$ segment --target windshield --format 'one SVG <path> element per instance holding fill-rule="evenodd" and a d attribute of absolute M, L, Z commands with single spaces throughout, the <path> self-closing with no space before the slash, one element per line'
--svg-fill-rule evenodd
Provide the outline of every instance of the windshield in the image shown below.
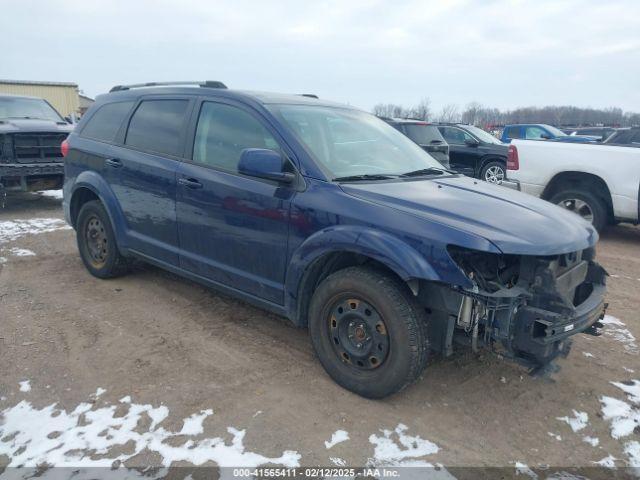
<path fill-rule="evenodd" d="M 289 127 L 318 163 L 330 173 L 331 178 L 365 175 L 397 175 L 418 170 L 433 168 L 443 170 L 442 165 L 411 140 L 385 122 L 370 114 L 355 110 L 318 106 L 296 105 L 270 105 L 269 109 Z"/>
<path fill-rule="evenodd" d="M 566 136 L 568 135 L 557 128 L 549 125 L 545 125 L 545 127 L 550 133 L 556 137 L 561 137 Z"/>
<path fill-rule="evenodd" d="M 468 125 L 470 126 L 465 126 L 466 129 L 480 140 L 485 143 L 497 144 L 501 145 L 504 143 L 489 133 L 475 126 Z"/>
<path fill-rule="evenodd" d="M 418 144 L 423 146 L 440 143 L 445 143 L 444 139 L 437 128 L 433 125 L 419 124 L 405 124 L 404 127 L 408 137 Z"/>
<path fill-rule="evenodd" d="M 45 101 L 41 99 L 18 97 L 0 97 L 0 119 L 23 118 L 48 120 L 56 122 L 63 122 L 62 117 Z"/>

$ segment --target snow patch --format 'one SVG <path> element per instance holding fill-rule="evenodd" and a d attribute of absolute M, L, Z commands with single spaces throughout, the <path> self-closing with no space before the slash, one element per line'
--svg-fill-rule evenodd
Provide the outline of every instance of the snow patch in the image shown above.
<path fill-rule="evenodd" d="M 569 425 L 574 432 L 580 431 L 587 426 L 588 422 L 588 414 L 585 412 L 581 412 L 574 410 L 573 411 L 574 418 L 569 418 L 568 416 L 562 417 L 557 417 L 557 420 L 563 421 Z"/>
<path fill-rule="evenodd" d="M 614 469 L 615 467 L 615 462 L 617 458 L 609 454 L 608 456 L 598 461 L 594 462 L 593 463 L 606 468 Z"/>
<path fill-rule="evenodd" d="M 347 431 L 343 430 L 337 430 L 337 431 L 333 433 L 330 441 L 324 441 L 326 449 L 329 449 L 336 445 L 336 444 L 349 440 L 349 436 Z"/>
<path fill-rule="evenodd" d="M 63 220 L 55 218 L 37 218 L 35 219 L 24 219 L 0 221 L 0 244 L 10 242 L 27 235 L 45 233 L 59 230 L 72 229 Z"/>
<path fill-rule="evenodd" d="M 597 447 L 599 444 L 599 439 L 595 437 L 588 436 L 584 436 L 583 439 L 583 441 L 589 444 L 594 447 Z"/>
<path fill-rule="evenodd" d="M 182 444 L 174 438 L 184 434 L 191 437 L 192 433 L 172 432 L 159 425 L 170 415 L 167 407 L 133 403 L 129 402 L 98 408 L 90 403 L 80 403 L 73 411 L 67 411 L 54 404 L 38 409 L 25 400 L 10 408 L 0 411 L 0 436 L 4 441 L 0 442 L 0 456 L 6 455 L 9 460 L 8 467 L 21 466 L 31 469 L 44 464 L 60 467 L 86 468 L 93 467 L 110 467 L 116 462 L 125 462 L 146 450 L 160 456 L 160 466 L 167 468 L 174 462 L 187 462 L 198 466 L 210 461 L 216 463 L 221 467 L 245 467 L 252 468 L 267 464 L 294 467 L 299 466 L 300 455 L 296 451 L 285 450 L 279 457 L 271 458 L 246 450 L 243 443 L 246 431 L 227 426 L 227 432 L 232 436 L 229 444 L 223 438 L 186 439 Z M 210 411 L 205 411 L 184 419 L 184 430 L 200 432 L 201 419 Z M 151 418 L 149 429 L 140 429 L 146 418 Z M 126 413 L 121 412 L 126 405 Z"/>
<path fill-rule="evenodd" d="M 368 459 L 366 466 L 375 468 L 382 467 L 414 467 L 410 473 L 410 478 L 422 479 L 423 478 L 449 480 L 456 480 L 441 464 L 433 464 L 419 458 L 436 453 L 440 450 L 437 445 L 418 436 L 412 436 L 405 433 L 409 428 L 403 424 L 399 424 L 393 431 L 385 429 L 381 430 L 382 436 L 371 434 L 368 441 L 375 446 L 373 458 Z"/>
<path fill-rule="evenodd" d="M 584 351 L 582 352 L 585 357 L 589 358 L 593 358 L 594 356 L 593 354 L 589 352 L 584 352 Z"/>
<path fill-rule="evenodd" d="M 347 464 L 347 463 L 344 459 L 337 457 L 330 457 L 330 460 L 334 465 L 339 466 L 346 466 Z"/>
<path fill-rule="evenodd" d="M 624 349 L 627 353 L 636 354 L 640 352 L 634 336 L 626 327 L 625 329 L 626 324 L 611 315 L 606 315 L 600 322 L 607 327 L 603 329 L 604 334 L 623 344 Z"/>
<path fill-rule="evenodd" d="M 63 198 L 63 192 L 62 188 L 57 190 L 47 190 L 38 192 L 39 195 L 45 197 L 62 200 Z"/>
<path fill-rule="evenodd" d="M 198 435 L 204 433 L 203 421 L 209 416 L 213 415 L 213 409 L 206 409 L 208 410 L 203 410 L 198 414 L 193 414 L 188 418 L 184 419 L 184 423 L 182 428 L 179 435 Z"/>
<path fill-rule="evenodd" d="M 8 251 L 11 255 L 18 256 L 36 256 L 35 252 L 32 251 L 27 249 L 17 248 L 12 248 L 8 249 Z"/>
<path fill-rule="evenodd" d="M 629 373 L 635 373 L 635 370 L 631 369 L 627 367 L 623 366 L 622 369 Z"/>
<path fill-rule="evenodd" d="M 615 439 L 623 438 L 633 434 L 636 428 L 640 426 L 640 380 L 633 380 L 628 382 L 610 382 L 615 386 L 625 392 L 629 402 L 606 396 L 601 397 L 603 418 L 610 421 L 611 436 Z M 634 440 L 624 443 L 624 451 L 627 456 L 627 464 L 634 469 L 636 475 L 640 477 L 640 442 Z"/>
<path fill-rule="evenodd" d="M 106 389 L 100 387 L 99 386 L 94 394 L 94 397 L 97 398 L 99 397 L 106 392 Z M 49 386 L 45 387 L 48 388 L 49 388 Z"/>
<path fill-rule="evenodd" d="M 525 475 L 530 477 L 537 480 L 538 476 L 530 467 L 525 464 L 521 462 L 515 462 L 516 475 Z"/>
<path fill-rule="evenodd" d="M 552 432 L 547 432 L 549 436 L 550 436 L 554 438 L 558 441 L 561 441 L 562 439 L 563 438 L 559 435 Z"/>
<path fill-rule="evenodd" d="M 30 382 L 29 380 L 26 380 L 19 382 L 20 388 L 18 389 L 22 392 L 27 392 L 31 391 L 31 387 Z"/>

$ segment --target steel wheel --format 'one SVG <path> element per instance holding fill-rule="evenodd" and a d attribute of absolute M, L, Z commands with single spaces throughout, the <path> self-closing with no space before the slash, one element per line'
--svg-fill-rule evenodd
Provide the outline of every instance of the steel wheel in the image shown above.
<path fill-rule="evenodd" d="M 355 298 L 343 298 L 336 301 L 330 309 L 328 321 L 328 327 L 335 352 L 343 362 L 361 370 L 370 370 L 380 367 L 387 358 L 389 351 L 389 338 L 384 321 L 375 308 L 366 301 Z"/>
<path fill-rule="evenodd" d="M 594 215 L 591 206 L 583 200 L 575 198 L 567 198 L 559 202 L 558 205 L 570 211 L 579 215 L 584 219 L 592 223 L 594 219 Z"/>
<path fill-rule="evenodd" d="M 94 215 L 87 221 L 85 229 L 85 237 L 86 243 L 91 259 L 92 264 L 97 268 L 99 268 L 105 264 L 108 250 L 107 237 L 104 226 L 99 218 Z"/>
<path fill-rule="evenodd" d="M 498 165 L 493 165 L 486 169 L 484 176 L 484 180 L 489 183 L 501 184 L 503 182 L 505 175 L 504 169 Z"/>

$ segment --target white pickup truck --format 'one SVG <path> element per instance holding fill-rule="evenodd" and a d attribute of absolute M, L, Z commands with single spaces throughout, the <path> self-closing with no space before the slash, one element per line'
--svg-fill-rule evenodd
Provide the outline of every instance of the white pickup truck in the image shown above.
<path fill-rule="evenodd" d="M 640 214 L 640 149 L 627 147 L 595 144 L 568 143 L 531 140 L 513 140 L 509 148 L 507 164 L 507 178 L 502 185 L 537 196 L 573 211 L 592 223 L 599 231 L 608 224 L 620 222 L 638 223 Z"/>

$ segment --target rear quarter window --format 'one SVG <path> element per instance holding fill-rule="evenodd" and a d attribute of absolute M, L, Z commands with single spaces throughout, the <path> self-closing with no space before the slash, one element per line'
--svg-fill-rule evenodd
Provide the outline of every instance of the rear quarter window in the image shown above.
<path fill-rule="evenodd" d="M 117 133 L 132 107 L 133 107 L 134 101 L 126 101 L 106 104 L 102 106 L 89 118 L 87 123 L 81 132 L 81 136 L 103 141 L 108 142 L 114 141 Z"/>
<path fill-rule="evenodd" d="M 163 99 L 161 100 L 145 100 L 138 106 L 129 123 L 125 141 L 125 145 L 146 151 L 177 156 L 181 154 L 181 133 L 183 129 L 189 100 L 177 99 Z"/>

